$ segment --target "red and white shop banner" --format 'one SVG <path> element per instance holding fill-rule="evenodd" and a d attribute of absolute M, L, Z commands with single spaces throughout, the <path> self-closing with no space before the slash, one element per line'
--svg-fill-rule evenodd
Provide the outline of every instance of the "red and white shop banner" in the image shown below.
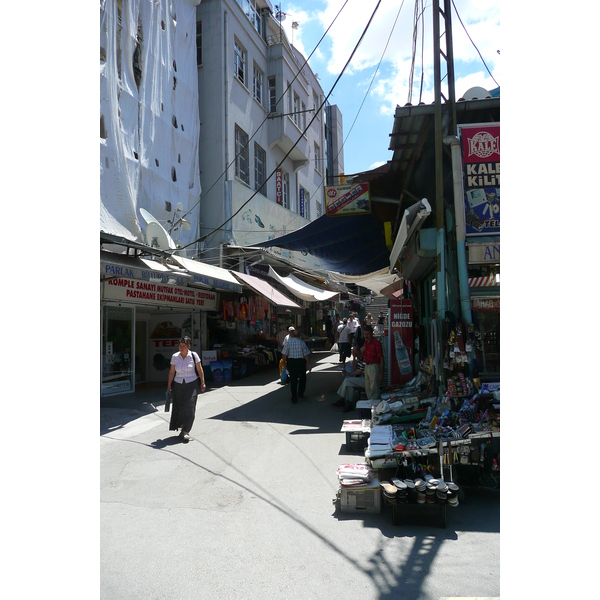
<path fill-rule="evenodd" d="M 466 235 L 500 234 L 500 123 L 475 124 L 460 125 L 458 129 L 461 140 L 464 173 Z"/>
<path fill-rule="evenodd" d="M 212 311 L 217 310 L 217 293 L 209 290 L 199 290 L 171 285 L 124 278 L 114 278 L 103 282 L 103 299 L 121 301 L 140 304 Z"/>
<path fill-rule="evenodd" d="M 500 312 L 500 297 L 486 297 L 488 298 L 480 297 L 471 297 L 471 307 L 473 311 L 480 312 Z"/>
<path fill-rule="evenodd" d="M 327 186 L 325 189 L 325 194 L 326 216 L 358 214 L 367 213 L 371 212 L 369 190 L 369 183 L 360 183 L 356 184 L 337 186 Z"/>
<path fill-rule="evenodd" d="M 390 365 L 390 384 L 401 384 L 410 381 L 413 377 L 413 365 L 414 361 L 413 342 L 413 299 L 390 299 L 389 337 L 388 358 Z"/>

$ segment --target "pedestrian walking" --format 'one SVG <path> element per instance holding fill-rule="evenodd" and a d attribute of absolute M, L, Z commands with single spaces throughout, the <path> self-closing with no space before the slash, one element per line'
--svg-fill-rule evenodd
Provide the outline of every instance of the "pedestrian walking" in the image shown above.
<path fill-rule="evenodd" d="M 185 441 L 189 441 L 189 435 L 195 418 L 196 404 L 199 387 L 203 392 L 206 388 L 204 374 L 198 354 L 190 350 L 191 346 L 191 338 L 187 336 L 179 340 L 179 351 L 172 355 L 168 377 L 167 393 L 172 391 L 172 409 L 169 430 L 180 430 L 180 437 Z"/>
<path fill-rule="evenodd" d="M 348 318 L 344 317 L 342 322 L 338 328 L 338 337 L 339 363 L 345 364 L 346 358 L 349 358 L 351 355 L 350 332 L 347 324 Z"/>
<path fill-rule="evenodd" d="M 291 397 L 291 401 L 294 405 L 298 402 L 298 398 L 304 398 L 306 386 L 306 370 L 311 371 L 312 367 L 309 357 L 310 352 L 304 341 L 299 338 L 296 329 L 290 326 L 289 331 L 289 338 L 282 351 L 283 357 L 283 366 L 288 370 L 290 381 Z"/>

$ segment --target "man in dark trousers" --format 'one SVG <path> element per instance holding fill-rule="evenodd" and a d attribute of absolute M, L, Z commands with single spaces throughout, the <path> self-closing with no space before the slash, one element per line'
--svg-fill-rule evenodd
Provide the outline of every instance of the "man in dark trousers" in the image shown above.
<path fill-rule="evenodd" d="M 290 378 L 291 398 L 291 402 L 294 404 L 298 402 L 298 398 L 304 398 L 306 383 L 306 369 L 311 370 L 312 368 L 309 358 L 310 351 L 304 342 L 298 337 L 295 328 L 289 327 L 289 338 L 282 351 L 283 365 L 287 370 Z"/>

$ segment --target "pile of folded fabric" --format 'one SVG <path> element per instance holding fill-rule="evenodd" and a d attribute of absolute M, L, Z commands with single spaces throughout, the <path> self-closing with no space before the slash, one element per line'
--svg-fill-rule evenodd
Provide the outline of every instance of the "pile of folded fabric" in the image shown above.
<path fill-rule="evenodd" d="M 339 466 L 336 472 L 341 486 L 346 487 L 366 485 L 366 484 L 370 483 L 373 475 L 372 471 L 367 464 L 363 463 L 357 464 L 343 464 Z"/>
<path fill-rule="evenodd" d="M 393 440 L 393 430 L 391 425 L 382 425 L 384 426 L 373 425 L 368 441 L 368 446 L 364 453 L 366 457 L 371 459 L 379 457 L 384 457 L 392 453 L 394 449 Z"/>

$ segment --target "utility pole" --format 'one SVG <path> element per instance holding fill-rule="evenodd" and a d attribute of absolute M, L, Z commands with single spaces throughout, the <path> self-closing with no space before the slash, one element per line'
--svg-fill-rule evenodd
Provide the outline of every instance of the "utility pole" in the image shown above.
<path fill-rule="evenodd" d="M 443 343 L 441 337 L 446 311 L 446 243 L 443 186 L 443 153 L 444 149 L 443 140 L 444 134 L 443 130 L 442 97 L 444 100 L 449 120 L 448 133 L 455 136 L 457 132 L 454 80 L 451 17 L 451 0 L 443 0 L 444 10 L 440 10 L 440 0 L 433 0 L 434 75 L 434 90 L 435 94 L 434 115 L 435 178 L 436 242 L 436 297 L 437 323 L 440 343 L 439 348 L 435 350 L 438 357 L 442 356 Z M 443 368 L 439 368 L 438 381 L 440 391 L 445 382 L 445 374 Z M 448 99 L 442 94 L 442 80 L 447 77 Z M 446 75 L 442 76 L 441 67 L 441 60 L 446 61 Z M 445 54 L 441 49 L 441 42 L 442 34 L 445 38 Z M 440 21 L 443 21 L 443 34 L 441 30 Z M 444 361 L 440 358 L 439 363 Z"/>

